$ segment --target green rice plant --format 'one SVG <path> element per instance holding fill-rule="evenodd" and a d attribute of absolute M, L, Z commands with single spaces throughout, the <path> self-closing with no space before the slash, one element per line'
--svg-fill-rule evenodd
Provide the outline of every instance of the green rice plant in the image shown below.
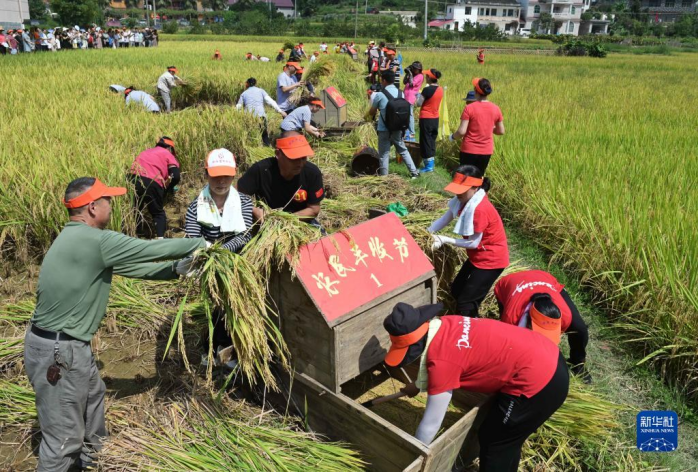
<path fill-rule="evenodd" d="M 15 302 L 5 304 L 0 307 L 0 321 L 9 324 L 22 324 L 28 322 L 31 317 L 35 307 L 35 301 L 32 299 L 26 299 Z"/>
<path fill-rule="evenodd" d="M 282 418 L 272 412 L 258 418 L 251 418 L 243 412 L 230 406 L 195 400 L 184 402 L 175 402 L 156 412 L 149 412 L 142 421 L 133 421 L 132 428 L 125 430 L 107 442 L 100 457 L 100 469 L 108 470 L 171 471 L 360 471 L 364 464 L 353 450 L 343 443 L 327 443 L 310 434 L 297 431 Z"/>
<path fill-rule="evenodd" d="M 8 426 L 21 424 L 32 421 L 37 417 L 34 392 L 25 377 L 18 377 L 12 379 L 0 378 L 0 429 Z"/>

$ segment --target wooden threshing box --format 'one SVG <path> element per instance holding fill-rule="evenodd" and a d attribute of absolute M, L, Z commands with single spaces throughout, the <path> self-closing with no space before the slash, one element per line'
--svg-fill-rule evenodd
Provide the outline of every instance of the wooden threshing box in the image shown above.
<path fill-rule="evenodd" d="M 333 87 L 329 87 L 320 92 L 320 98 L 323 104 L 327 108 L 318 110 L 313 116 L 313 120 L 319 127 L 342 127 L 347 120 L 347 100 Z"/>
<path fill-rule="evenodd" d="M 297 278 L 293 279 L 290 270 L 275 274 L 270 282 L 269 294 L 280 315 L 280 328 L 290 352 L 295 375 L 290 394 L 298 406 L 306 406 L 306 420 L 311 428 L 332 438 L 350 442 L 360 449 L 370 469 L 377 471 L 436 471 L 450 468 L 474 422 L 484 397 L 464 394 L 459 398 L 468 412 L 427 447 L 412 436 L 415 432 L 406 432 L 342 393 L 342 387 L 363 373 L 382 365 L 389 343 L 389 337 L 382 324 L 396 303 L 403 302 L 418 306 L 436 302 L 438 287 L 433 266 L 396 215 L 389 213 L 303 247 L 296 267 Z"/>

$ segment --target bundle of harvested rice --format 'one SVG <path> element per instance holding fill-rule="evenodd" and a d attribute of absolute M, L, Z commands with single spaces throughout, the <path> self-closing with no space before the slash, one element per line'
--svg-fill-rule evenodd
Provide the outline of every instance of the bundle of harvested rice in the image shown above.
<path fill-rule="evenodd" d="M 288 367 L 287 349 L 281 334 L 273 318 L 275 315 L 266 302 L 266 293 L 264 281 L 257 270 L 244 258 L 223 248 L 219 245 L 215 245 L 199 253 L 194 263 L 198 276 L 202 306 L 208 323 L 209 339 L 207 377 L 210 381 L 213 363 L 213 330 L 215 318 L 220 314 L 224 315 L 225 325 L 232 339 L 240 370 L 252 385 L 259 381 L 274 390 L 278 388 L 270 367 L 275 354 L 282 366 Z"/>
<path fill-rule="evenodd" d="M 322 236 L 319 229 L 306 223 L 296 215 L 279 210 L 273 210 L 259 201 L 258 206 L 264 210 L 264 220 L 258 232 L 244 248 L 242 255 L 256 270 L 262 281 L 269 281 L 272 270 L 281 271 L 289 258 L 291 269 L 295 277 L 294 268 L 298 261 L 300 247 L 310 242 L 318 239 Z"/>
<path fill-rule="evenodd" d="M 23 351 L 24 347 L 23 342 L 23 337 L 11 337 L 7 338 L 0 338 L 0 372 L 5 372 L 14 368 L 23 357 Z"/>
<path fill-rule="evenodd" d="M 35 395 L 26 377 L 23 376 L 12 379 L 0 379 L 0 429 L 10 425 L 17 425 L 32 421 L 36 418 Z"/>
<path fill-rule="evenodd" d="M 115 319 L 117 326 L 130 329 L 137 328 L 150 335 L 154 335 L 161 330 L 163 326 L 169 323 L 173 309 L 177 305 L 178 293 L 178 287 L 176 283 L 169 281 L 147 281 L 118 277 L 114 277 L 112 285 L 107 313 L 107 317 Z"/>
<path fill-rule="evenodd" d="M 310 434 L 294 430 L 286 420 L 273 413 L 267 413 L 255 419 L 238 407 L 205 401 L 192 400 L 173 403 L 163 409 L 147 413 L 143 421 L 132 421 L 132 426 L 107 441 L 100 456 L 100 470 L 107 471 L 285 471 L 360 471 L 364 465 L 356 453 L 341 443 L 326 443 Z"/>
<path fill-rule="evenodd" d="M 317 85 L 322 78 L 326 77 L 330 77 L 334 75 L 338 66 L 335 60 L 329 57 L 326 57 L 312 63 L 306 67 L 302 76 L 302 80 L 312 83 L 313 85 Z"/>

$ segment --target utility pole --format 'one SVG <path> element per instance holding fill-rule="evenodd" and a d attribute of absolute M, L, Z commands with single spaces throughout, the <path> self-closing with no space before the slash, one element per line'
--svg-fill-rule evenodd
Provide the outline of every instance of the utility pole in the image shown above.
<path fill-rule="evenodd" d="M 367 14 L 368 2 L 368 0 L 366 0 L 365 5 L 365 14 Z"/>
<path fill-rule="evenodd" d="M 426 41 L 428 37 L 428 0 L 425 0 L 424 17 L 424 40 Z"/>
<path fill-rule="evenodd" d="M 152 0 L 153 4 L 153 25 L 156 30 L 157 28 L 157 21 L 156 2 L 158 0 Z"/>
<path fill-rule="evenodd" d="M 297 8 L 296 10 L 297 2 L 299 0 L 294 0 L 294 14 L 293 16 L 295 21 L 297 18 Z"/>
<path fill-rule="evenodd" d="M 356 0 L 355 17 L 355 29 L 354 36 L 355 40 L 357 38 L 358 22 L 358 0 Z"/>
<path fill-rule="evenodd" d="M 149 28 L 150 25 L 150 11 L 148 3 L 148 0 L 144 0 L 144 4 L 146 19 L 146 23 Z"/>

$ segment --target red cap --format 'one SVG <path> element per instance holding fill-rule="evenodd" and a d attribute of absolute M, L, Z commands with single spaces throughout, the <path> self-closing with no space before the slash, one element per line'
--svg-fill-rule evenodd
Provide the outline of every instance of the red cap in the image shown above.
<path fill-rule="evenodd" d="M 322 101 L 318 99 L 314 99 L 310 101 L 310 104 L 316 105 L 323 109 L 325 109 L 326 108 L 322 102 Z"/>
<path fill-rule="evenodd" d="M 118 196 L 126 194 L 127 189 L 123 187 L 109 187 L 102 183 L 99 179 L 95 179 L 94 183 L 88 190 L 66 202 L 64 198 L 62 201 L 66 208 L 71 209 L 82 207 L 103 197 L 107 197 Z"/>
<path fill-rule="evenodd" d="M 456 173 L 453 178 L 451 182 L 443 189 L 457 195 L 464 193 L 473 187 L 477 187 L 481 186 L 483 182 L 483 178 L 477 178 L 470 176 L 466 176 L 460 173 Z"/>
<path fill-rule="evenodd" d="M 294 136 L 276 139 L 276 148 L 283 151 L 284 155 L 290 159 L 298 159 L 306 157 L 314 156 L 314 153 L 306 139 L 302 134 Z"/>

